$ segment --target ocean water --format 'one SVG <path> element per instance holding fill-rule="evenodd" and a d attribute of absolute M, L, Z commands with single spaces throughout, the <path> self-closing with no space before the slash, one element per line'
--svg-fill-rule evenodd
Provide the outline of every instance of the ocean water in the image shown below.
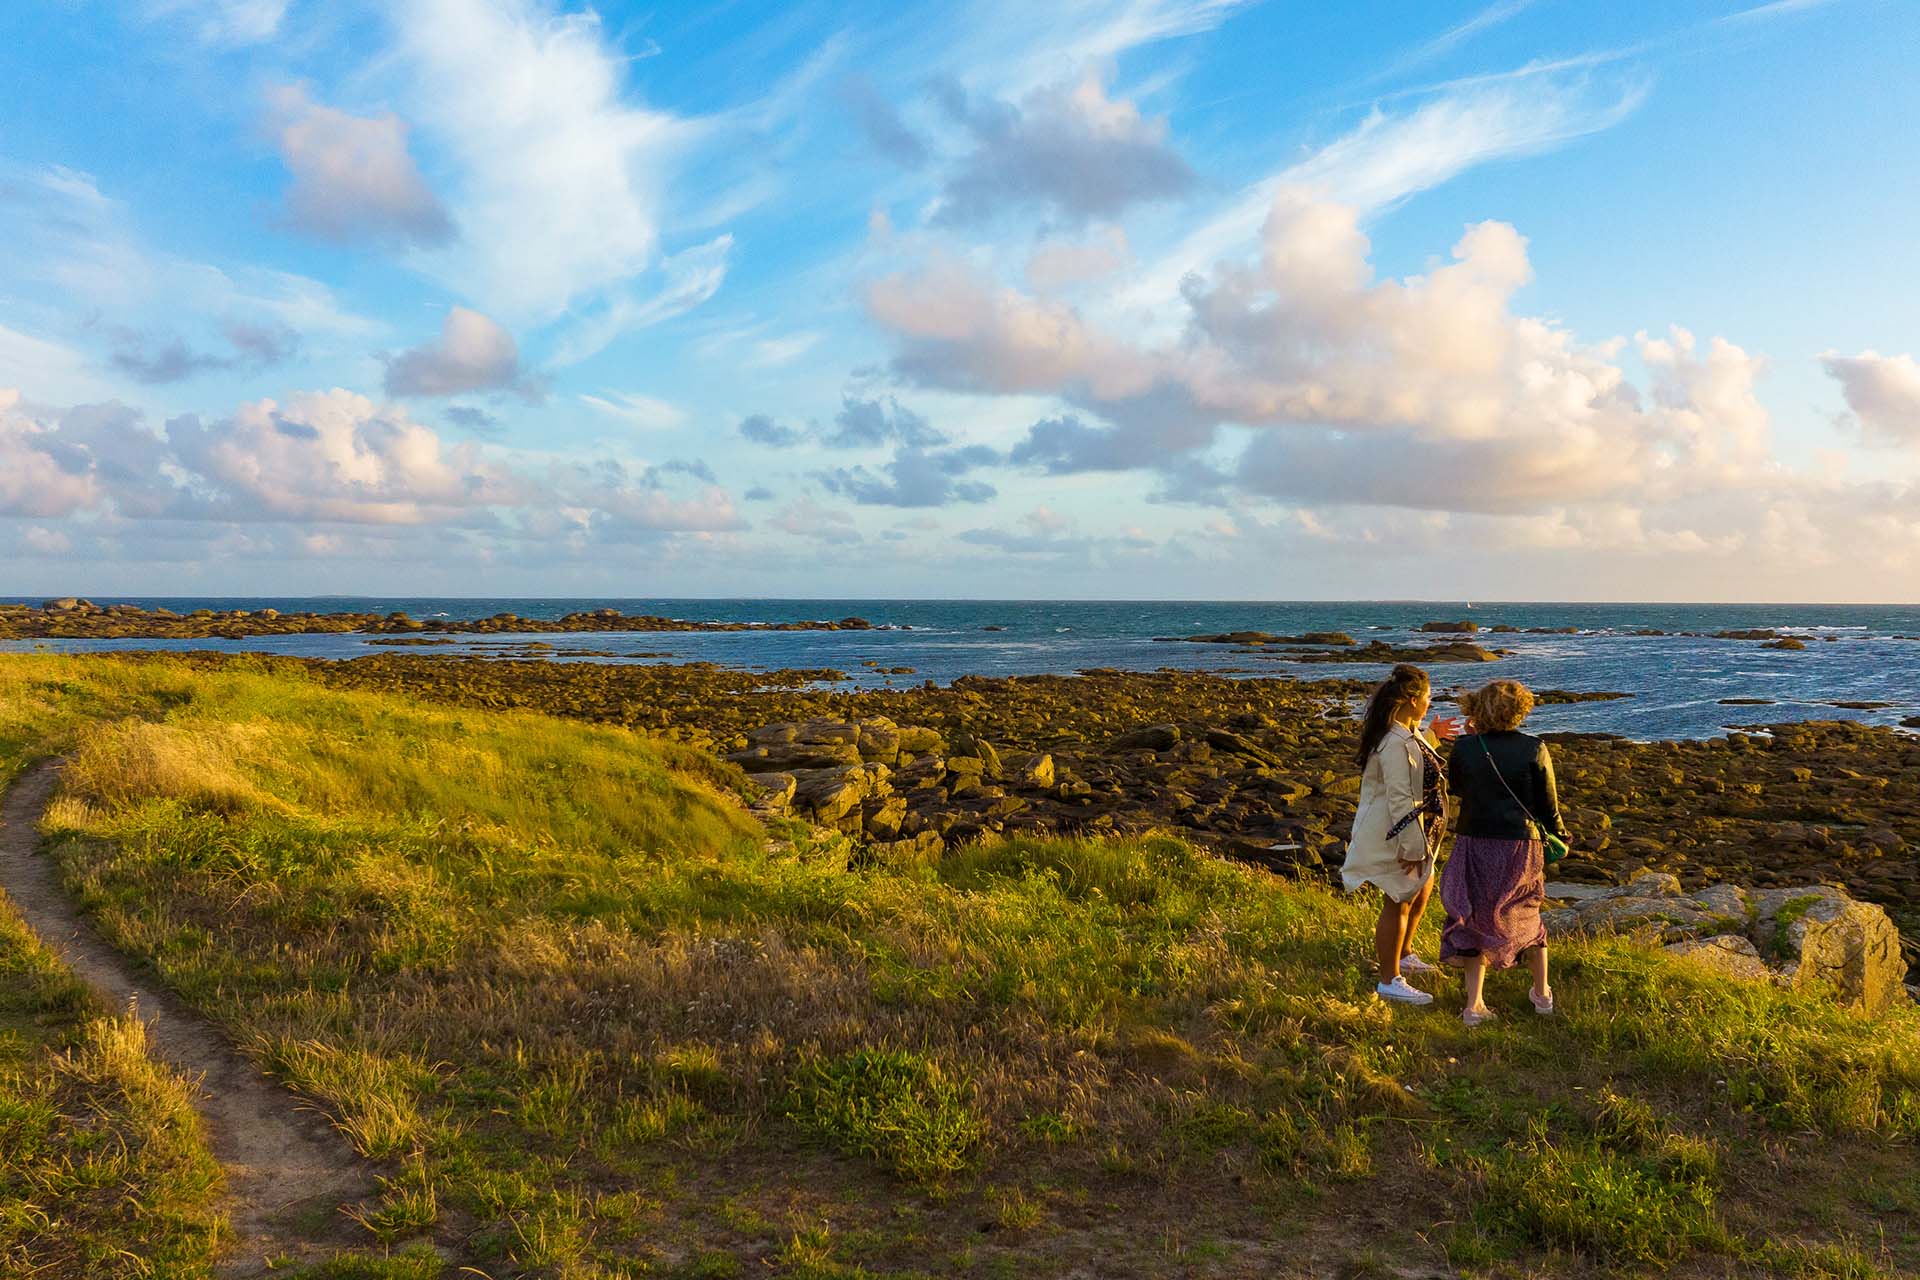
<path fill-rule="evenodd" d="M 1864 606 L 1366 602 L 1180 602 L 1066 601 L 312 598 L 151 598 L 95 599 L 144 607 L 389 612 L 401 609 L 415 617 L 480 618 L 507 611 L 535 619 L 602 607 L 695 620 L 758 622 L 861 617 L 886 630 L 842 632 L 604 633 L 457 637 L 456 645 L 414 650 L 374 646 L 354 635 L 260 637 L 236 641 L 9 641 L 0 650 L 194 649 L 347 659 L 377 653 L 498 653 L 501 640 L 547 640 L 565 648 L 590 648 L 620 655 L 598 661 L 708 661 L 745 669 L 834 668 L 853 676 L 852 687 L 894 687 L 970 675 L 1066 674 L 1089 668 L 1206 670 L 1242 677 L 1378 678 L 1382 666 L 1300 663 L 1235 652 L 1236 646 L 1157 642 L 1156 637 L 1249 630 L 1273 632 L 1346 631 L 1360 640 L 1408 641 L 1423 622 L 1468 618 L 1482 626 L 1579 627 L 1573 635 L 1482 635 L 1477 642 L 1514 652 L 1499 664 L 1431 666 L 1437 688 L 1460 689 L 1500 674 L 1540 688 L 1618 691 L 1634 696 L 1614 702 L 1540 707 L 1530 727 L 1542 730 L 1601 731 L 1645 740 L 1713 736 L 1740 726 L 1808 719 L 1849 719 L 1890 725 L 1920 714 L 1920 638 L 1920 610 L 1920 606 Z M 1774 628 L 1806 638 L 1806 652 L 1767 650 L 1755 643 L 1679 636 L 1641 637 L 1634 631 L 1703 632 Z M 1726 698 L 1767 698 L 1773 706 L 1726 706 Z M 1884 709 L 1842 709 L 1833 702 L 1882 702 Z M 885 675 L 865 665 L 915 668 L 912 675 Z"/>

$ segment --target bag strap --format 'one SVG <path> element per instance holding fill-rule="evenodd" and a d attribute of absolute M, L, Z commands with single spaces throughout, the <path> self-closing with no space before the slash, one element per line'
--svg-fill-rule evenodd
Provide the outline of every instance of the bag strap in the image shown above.
<path fill-rule="evenodd" d="M 1480 744 L 1489 764 L 1503 788 L 1520 808 L 1527 819 L 1541 834 L 1543 839 L 1549 834 L 1547 830 L 1531 812 L 1527 805 L 1518 796 L 1505 778 L 1484 739 L 1484 735 L 1476 734 L 1475 738 Z"/>

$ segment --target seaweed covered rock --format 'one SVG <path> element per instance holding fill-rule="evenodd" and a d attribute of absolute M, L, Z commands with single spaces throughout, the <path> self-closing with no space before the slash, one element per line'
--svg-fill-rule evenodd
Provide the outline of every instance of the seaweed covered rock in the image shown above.
<path fill-rule="evenodd" d="M 1726 883 L 1686 892 L 1675 875 L 1646 871 L 1624 884 L 1546 914 L 1551 931 L 1625 933 L 1737 977 L 1771 980 L 1802 989 L 1831 991 L 1841 1003 L 1874 1014 L 1908 998 L 1900 934 L 1883 907 L 1855 899 L 1840 888 L 1821 884 L 1750 890 Z"/>

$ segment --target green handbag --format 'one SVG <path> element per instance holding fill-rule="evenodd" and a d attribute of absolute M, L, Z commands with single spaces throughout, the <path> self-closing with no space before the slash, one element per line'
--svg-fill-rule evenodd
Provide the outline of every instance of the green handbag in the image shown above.
<path fill-rule="evenodd" d="M 1542 839 L 1544 864 L 1550 866 L 1565 858 L 1571 850 L 1568 843 L 1547 830 L 1532 814 L 1507 782 L 1494 759 L 1482 735 L 1475 735 L 1475 739 L 1479 742 L 1490 766 L 1503 787 L 1533 825 L 1540 830 Z"/>

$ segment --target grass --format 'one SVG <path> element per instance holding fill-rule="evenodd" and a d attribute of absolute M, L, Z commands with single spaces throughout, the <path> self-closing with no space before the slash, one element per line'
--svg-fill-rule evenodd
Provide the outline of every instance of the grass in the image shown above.
<path fill-rule="evenodd" d="M 1172 837 L 983 843 L 929 865 L 873 865 L 842 841 L 759 827 L 728 798 L 729 774 L 693 750 L 616 729 L 323 688 L 301 677 L 155 661 L 0 659 L 0 743 L 74 758 L 49 828 L 67 876 L 109 934 L 247 1044 L 263 1066 L 319 1102 L 388 1180 L 364 1224 L 383 1243 L 431 1232 L 450 1256 L 495 1277 L 1045 1275 L 1381 1274 L 1444 1262 L 1486 1275 L 1883 1275 L 1920 1270 L 1920 1203 L 1911 1175 L 1920 1122 L 1920 1022 L 1907 1010 L 1870 1022 L 1802 994 L 1729 981 L 1616 939 L 1555 947 L 1560 1019 L 1532 1019 L 1512 981 L 1491 983 L 1506 1020 L 1469 1033 L 1446 1010 L 1397 1010 L 1370 999 L 1371 904 L 1211 858 Z M 417 1253 L 380 1262 L 393 1275 L 437 1266 Z"/>
<path fill-rule="evenodd" d="M 148 1059 L 142 1025 L 130 1017 L 106 1016 L 5 905 L 0 903 L 0 1274 L 24 1277 L 190 1277 L 207 1275 L 225 1225 L 217 1205 L 223 1179 L 206 1147 L 184 1083 Z"/>

